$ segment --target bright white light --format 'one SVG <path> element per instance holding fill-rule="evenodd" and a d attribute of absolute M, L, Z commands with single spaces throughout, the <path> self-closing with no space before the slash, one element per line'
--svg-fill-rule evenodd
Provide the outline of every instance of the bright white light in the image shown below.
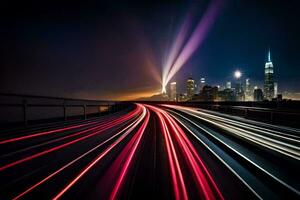
<path fill-rule="evenodd" d="M 234 73 L 235 78 L 239 79 L 242 75 L 242 73 L 238 70 L 237 69 Z"/>
<path fill-rule="evenodd" d="M 164 91 L 164 88 L 174 76 L 184 65 L 202 44 L 208 33 L 215 21 L 217 16 L 219 15 L 219 11 L 223 5 L 222 1 L 213 1 L 207 8 L 201 19 L 195 27 L 195 29 L 190 34 L 189 33 L 191 23 L 189 15 L 186 19 L 180 29 L 171 47 L 170 51 L 167 55 L 166 59 L 163 63 L 162 79 L 163 83 L 162 91 Z M 187 38 L 189 34 L 190 38 Z"/>
<path fill-rule="evenodd" d="M 166 92 L 166 87 L 163 83 L 162 88 L 162 94 L 165 94 Z"/>

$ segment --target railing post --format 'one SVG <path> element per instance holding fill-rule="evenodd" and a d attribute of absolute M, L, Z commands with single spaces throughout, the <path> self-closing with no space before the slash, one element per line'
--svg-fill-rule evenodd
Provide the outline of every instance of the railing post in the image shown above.
<path fill-rule="evenodd" d="M 86 110 L 86 104 L 84 104 L 83 107 L 84 115 L 84 119 L 87 119 Z"/>
<path fill-rule="evenodd" d="M 27 100 L 23 100 L 23 121 L 25 126 L 29 125 L 28 124 L 27 111 L 28 108 L 27 105 Z"/>
<path fill-rule="evenodd" d="M 114 113 L 115 111 L 115 105 L 117 104 L 113 103 L 112 106 L 111 112 Z"/>
<path fill-rule="evenodd" d="M 66 122 L 67 118 L 67 108 L 66 103 L 64 100 L 63 105 L 64 119 Z"/>
<path fill-rule="evenodd" d="M 98 108 L 98 115 L 100 118 L 101 114 L 101 105 L 99 105 Z"/>

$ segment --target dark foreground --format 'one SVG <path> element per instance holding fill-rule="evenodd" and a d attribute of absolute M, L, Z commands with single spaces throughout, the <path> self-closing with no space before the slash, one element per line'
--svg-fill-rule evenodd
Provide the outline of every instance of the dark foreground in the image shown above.
<path fill-rule="evenodd" d="M 132 109 L 125 110 L 117 113 L 89 120 L 50 125 L 24 129 L 19 129 L 2 131 L 0 142 L 0 199 L 261 199 L 299 199 L 300 184 L 299 180 L 300 158 L 300 130 L 296 129 L 271 125 L 207 111 L 184 107 L 165 105 L 155 106 L 138 104 Z"/>

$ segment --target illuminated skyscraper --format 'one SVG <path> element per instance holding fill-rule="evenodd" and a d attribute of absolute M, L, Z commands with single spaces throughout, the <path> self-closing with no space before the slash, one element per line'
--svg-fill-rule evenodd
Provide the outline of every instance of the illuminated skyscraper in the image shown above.
<path fill-rule="evenodd" d="M 251 87 L 250 80 L 248 77 L 245 82 L 245 99 L 246 101 L 250 101 L 253 100 L 253 91 Z"/>
<path fill-rule="evenodd" d="M 245 92 L 248 93 L 250 92 L 250 79 L 248 78 L 246 79 L 245 88 Z"/>
<path fill-rule="evenodd" d="M 266 63 L 265 64 L 264 87 L 264 97 L 269 100 L 273 100 L 272 99 L 274 96 L 274 73 L 273 64 L 271 60 L 271 54 L 269 49 L 268 54 L 268 59 Z"/>
<path fill-rule="evenodd" d="M 274 97 L 276 98 L 278 94 L 278 83 L 276 82 L 274 82 Z"/>
<path fill-rule="evenodd" d="M 200 80 L 199 89 L 200 94 L 202 90 L 205 85 L 206 85 L 205 78 L 201 78 Z"/>
<path fill-rule="evenodd" d="M 171 82 L 170 85 L 170 95 L 169 96 L 171 101 L 176 101 L 177 99 L 176 83 L 177 82 Z"/>
<path fill-rule="evenodd" d="M 230 82 L 226 82 L 226 89 L 231 89 L 231 82 L 229 81 Z"/>
<path fill-rule="evenodd" d="M 236 101 L 244 101 L 245 99 L 245 95 L 244 90 L 242 85 L 241 80 L 242 73 L 238 70 L 237 69 L 234 73 L 234 77 L 236 78 L 235 93 L 236 97 Z"/>
<path fill-rule="evenodd" d="M 187 96 L 188 100 L 191 100 L 194 95 L 195 85 L 195 83 L 194 79 L 190 78 L 188 78 L 187 81 Z"/>

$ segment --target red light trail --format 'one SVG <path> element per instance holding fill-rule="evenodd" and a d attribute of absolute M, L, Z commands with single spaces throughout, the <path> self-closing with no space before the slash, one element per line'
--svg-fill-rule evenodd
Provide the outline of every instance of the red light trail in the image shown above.
<path fill-rule="evenodd" d="M 0 167 L 0 171 L 4 170 L 11 167 L 15 166 L 22 163 L 33 159 L 44 155 L 49 153 L 63 148 L 71 145 L 78 142 L 91 137 L 102 132 L 111 128 L 127 120 L 137 114 L 140 110 L 140 108 L 133 112 L 128 114 L 113 121 L 106 123 L 104 126 L 96 127 L 82 131 L 71 136 L 78 135 L 98 128 L 100 129 L 87 135 L 71 141 L 43 151 L 24 158 L 5 165 Z"/>
<path fill-rule="evenodd" d="M 137 122 L 141 119 L 137 119 L 129 125 L 127 126 L 116 134 L 115 134 L 103 142 L 86 152 L 70 162 L 52 173 L 48 176 L 32 186 L 14 198 L 12 199 L 16 200 L 25 195 L 40 185 L 53 177 L 58 174 L 65 169 L 73 164 L 86 156 L 97 149 L 115 138 L 125 131 L 130 128 L 131 129 L 137 125 Z"/>
<path fill-rule="evenodd" d="M 205 199 L 224 199 L 221 193 L 211 175 L 209 171 L 199 156 L 192 144 L 186 136 L 184 132 L 168 113 L 161 109 L 157 108 L 151 106 L 150 108 L 154 110 L 159 117 L 163 126 L 167 133 L 171 132 L 175 138 L 176 141 L 180 146 L 181 151 L 184 153 L 186 161 L 189 164 L 191 172 L 192 172 L 197 183 L 202 192 Z M 175 194 L 176 199 L 188 199 L 186 192 L 185 184 L 182 177 L 182 173 L 178 163 L 178 158 L 177 160 L 176 152 L 174 149 L 172 140 L 170 134 L 168 134 L 168 138 L 171 144 L 173 154 L 175 158 L 179 176 L 181 185 L 181 189 L 178 188 L 178 184 L 175 177 L 173 182 L 174 186 Z M 171 161 L 170 168 L 173 169 L 173 164 Z M 176 176 L 172 169 L 172 177 Z M 169 142 L 166 142 L 167 147 Z M 168 123 L 169 127 L 166 126 Z M 183 195 L 178 195 L 181 193 Z"/>
<path fill-rule="evenodd" d="M 278 170 L 287 169 L 293 174 L 298 165 L 294 166 L 298 156 L 296 145 L 299 143 L 297 134 L 294 129 L 264 125 L 249 121 L 245 122 L 213 113 L 200 112 L 196 109 L 166 105 L 149 105 L 137 104 L 128 112 L 114 114 L 91 121 L 82 121 L 74 125 L 61 126 L 49 131 L 42 130 L 37 133 L 31 133 L 30 129 L 23 131 L 23 136 L 13 135 L 8 138 L 3 138 L 1 147 L 0 187 L 0 194 L 3 199 L 21 199 L 48 198 L 57 200 L 63 198 L 69 199 L 78 198 L 86 199 L 95 198 L 99 199 L 145 198 L 148 194 L 150 198 L 188 199 L 205 199 L 248 198 L 283 197 L 286 193 L 292 198 L 299 196 L 296 176 L 285 177 L 283 173 L 277 173 L 272 163 L 267 160 L 270 156 L 276 156 L 275 162 L 287 162 Z M 261 150 L 256 152 L 256 148 L 250 148 L 255 143 Z M 263 137 L 274 145 L 259 140 Z M 201 121 L 211 125 L 208 129 Z M 42 157 L 48 161 L 41 161 L 38 157 Z M 266 158 L 260 151 L 266 152 Z M 39 197 L 41 190 L 44 196 Z M 268 154 L 271 149 L 273 154 Z"/>

